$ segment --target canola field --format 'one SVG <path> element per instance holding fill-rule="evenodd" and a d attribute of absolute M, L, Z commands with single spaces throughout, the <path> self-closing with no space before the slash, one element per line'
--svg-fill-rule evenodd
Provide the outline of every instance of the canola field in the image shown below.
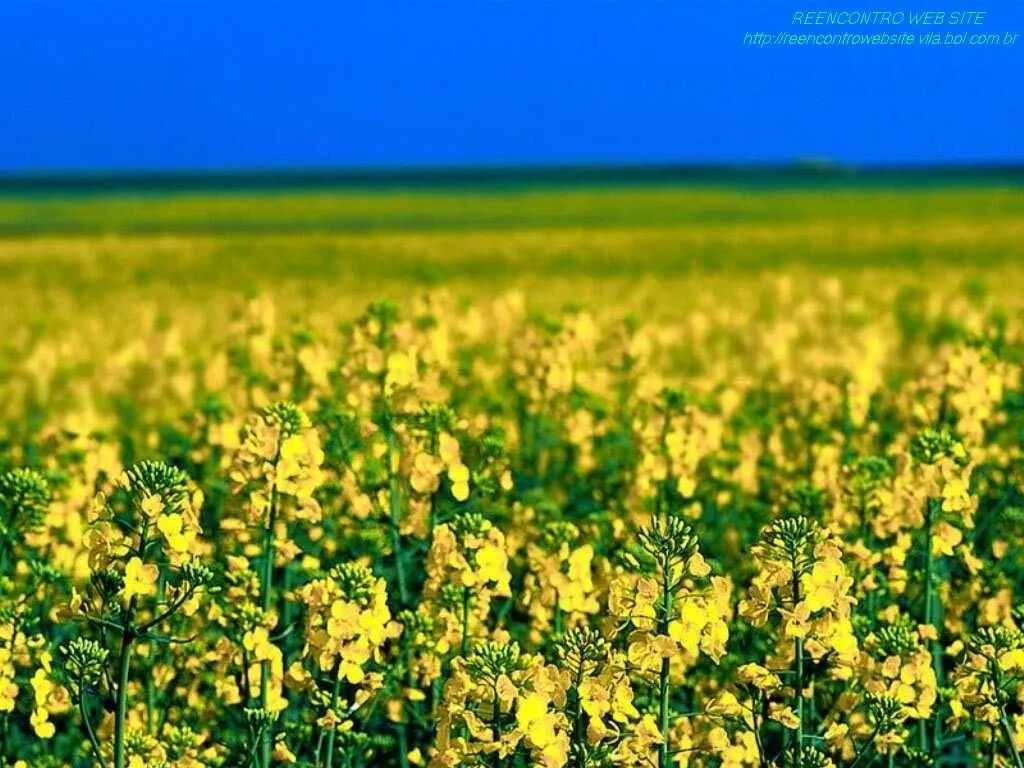
<path fill-rule="evenodd" d="M 664 187 L 344 192 L 0 197 L 0 764 L 6 768 L 317 768 L 408 767 L 679 768 L 1024 768 L 1024 196 L 1016 186 L 855 188 L 836 186 L 785 189 Z"/>

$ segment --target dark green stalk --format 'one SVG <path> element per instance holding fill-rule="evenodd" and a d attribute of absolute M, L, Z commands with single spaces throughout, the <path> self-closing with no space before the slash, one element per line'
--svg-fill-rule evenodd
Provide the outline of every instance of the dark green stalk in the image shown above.
<path fill-rule="evenodd" d="M 798 722 L 796 739 L 795 760 L 796 768 L 802 768 L 802 749 L 804 737 L 803 694 L 804 687 L 803 638 L 798 636 L 795 640 L 795 675 L 796 679 L 795 706 Z M 800 573 L 795 559 L 792 563 L 792 576 L 793 606 L 794 612 L 801 599 L 800 592 Z"/>
<path fill-rule="evenodd" d="M 876 727 L 865 744 L 856 752 L 854 761 L 851 763 L 850 768 L 853 768 L 858 765 L 860 761 L 868 751 L 874 743 L 879 731 L 880 730 Z"/>
<path fill-rule="evenodd" d="M 147 734 L 153 734 L 153 715 L 155 707 L 155 692 L 152 674 L 147 674 L 146 679 L 146 728 Z"/>
<path fill-rule="evenodd" d="M 933 607 L 934 600 L 933 591 L 933 576 L 934 560 L 931 541 L 934 522 L 934 508 L 932 500 L 928 499 L 925 504 L 925 522 L 924 535 L 925 557 L 925 587 L 924 610 L 924 625 L 934 628 Z M 927 723 L 922 719 L 919 723 L 919 730 L 920 748 L 924 751 L 928 751 L 928 740 Z M 938 677 L 940 664 L 936 651 L 934 640 L 928 639 L 928 647 L 936 673 L 936 681 L 940 682 Z"/>
<path fill-rule="evenodd" d="M 763 708 L 763 697 L 759 692 L 757 703 L 751 708 L 753 732 L 758 752 L 760 768 L 768 768 L 768 762 L 763 742 L 761 731 L 761 726 L 758 720 L 758 708 Z"/>
<path fill-rule="evenodd" d="M 668 737 L 670 693 L 670 659 L 663 657 L 661 666 L 659 684 L 659 727 L 662 737 L 662 742 L 659 752 L 659 768 L 667 768 L 670 764 L 669 741 Z M 672 609 L 671 572 L 671 565 L 666 561 L 662 565 L 663 614 L 661 618 L 660 633 L 667 633 Z"/>
<path fill-rule="evenodd" d="M 284 598 L 282 610 L 282 624 L 285 629 L 286 633 L 293 623 L 295 603 Z M 285 596 L 290 592 L 293 586 L 293 572 L 290 562 L 283 567 L 282 582 L 282 591 Z"/>
<path fill-rule="evenodd" d="M 151 651 L 148 658 L 150 662 L 150 673 L 145 675 L 146 713 L 146 733 L 152 735 L 154 732 L 154 722 L 155 700 L 156 695 L 153 672 L 156 662 L 156 648 L 151 644 Z M 158 584 L 157 604 L 162 604 L 166 596 L 166 584 L 165 575 L 161 572 Z M 144 634 L 144 630 L 140 630 L 140 634 Z"/>
<path fill-rule="evenodd" d="M 261 606 L 265 618 L 269 614 L 272 602 L 272 587 L 274 556 L 274 542 L 278 508 L 278 493 L 276 483 L 272 485 L 268 524 L 264 532 L 263 564 Z M 269 723 L 260 733 L 260 763 L 263 768 L 270 768 L 273 728 Z M 260 700 L 262 710 L 267 711 L 269 701 L 270 664 L 266 659 L 261 664 Z M 274 463 L 276 472 L 277 459 Z"/>
<path fill-rule="evenodd" d="M 120 628 L 121 640 L 118 663 L 118 680 L 116 694 L 116 705 L 114 741 L 114 768 L 125 768 L 125 730 L 127 715 L 127 690 L 130 671 L 131 645 L 136 636 L 136 629 L 132 624 L 135 615 L 136 597 L 132 596 L 127 605 Z M 144 555 L 149 543 L 147 539 L 148 523 L 141 530 L 137 554 L 141 559 Z"/>
<path fill-rule="evenodd" d="M 131 607 L 126 615 L 122 635 L 118 664 L 118 681 L 116 695 L 116 706 L 114 744 L 114 768 L 125 768 L 125 728 L 127 716 L 127 691 L 130 669 L 131 647 L 133 636 L 133 631 L 130 625 Z"/>
<path fill-rule="evenodd" d="M 461 648 L 460 652 L 463 657 L 466 656 L 468 648 L 468 627 L 469 619 L 470 591 L 468 587 L 464 587 L 463 591 L 462 618 L 462 629 Z"/>
<path fill-rule="evenodd" d="M 408 757 L 408 737 L 406 727 L 406 723 L 404 722 L 397 724 L 398 742 L 398 748 L 400 768 L 408 768 L 409 764 Z"/>
<path fill-rule="evenodd" d="M 431 494 L 428 500 L 428 523 L 426 549 L 428 554 L 432 548 L 434 537 L 434 529 L 436 525 L 436 503 L 439 489 Z M 436 456 L 439 454 L 439 440 L 437 428 L 435 427 L 431 429 L 430 438 L 430 449 L 431 455 Z"/>
<path fill-rule="evenodd" d="M 392 543 L 395 559 L 396 580 L 398 584 L 400 607 L 408 607 L 409 599 L 402 549 L 401 533 L 400 529 L 401 519 L 400 493 L 399 489 L 398 478 L 393 466 L 396 453 L 396 445 L 394 432 L 390 422 L 386 429 L 388 473 L 389 481 L 389 503 L 392 534 Z"/>
<path fill-rule="evenodd" d="M 88 716 L 85 698 L 86 694 L 84 684 L 79 680 L 79 713 L 86 731 L 96 761 L 101 768 L 108 768 L 102 754 L 99 743 Z"/>
<path fill-rule="evenodd" d="M 1024 768 L 1024 761 L 1015 746 L 1013 731 L 1008 720 L 1006 713 L 1005 704 L 1003 700 L 999 700 L 999 704 L 998 708 L 1000 717 L 1000 725 L 1015 766 L 1018 768 Z M 999 698 L 1003 683 L 1001 669 L 998 664 L 994 659 L 990 659 L 989 661 L 995 695 Z"/>
<path fill-rule="evenodd" d="M 572 735 L 573 741 L 577 746 L 577 768 L 583 768 L 584 755 L 583 748 L 585 741 L 585 735 L 583 731 L 583 719 L 582 698 L 579 692 L 579 687 L 582 682 L 584 671 L 584 654 L 580 652 L 580 658 L 572 691 L 573 697 L 573 731 Z"/>
<path fill-rule="evenodd" d="M 5 533 L 0 539 L 0 576 L 6 575 L 7 565 L 8 549 L 14 550 L 14 536 L 15 526 L 18 510 L 18 505 L 13 505 L 10 510 L 10 514 L 4 526 Z"/>
<path fill-rule="evenodd" d="M 804 735 L 803 704 L 804 673 L 803 660 L 803 638 L 796 638 L 795 643 L 796 687 L 796 699 L 795 704 L 798 721 L 796 741 L 796 768 L 802 768 L 802 747 Z"/>
<path fill-rule="evenodd" d="M 1000 707 L 1000 724 L 1010 752 L 1016 768 L 1024 768 L 1024 761 L 1015 746 L 1013 736 L 1013 731 L 1010 725 L 1006 714 L 1005 707 Z"/>
<path fill-rule="evenodd" d="M 334 724 L 327 735 L 327 745 L 326 768 L 332 768 L 333 763 L 335 740 L 337 729 L 337 724 Z M 340 689 L 341 678 L 338 669 L 335 672 L 335 679 L 330 702 L 330 708 L 332 712 L 335 708 Z M 319 767 L 319 754 L 316 761 Z"/>

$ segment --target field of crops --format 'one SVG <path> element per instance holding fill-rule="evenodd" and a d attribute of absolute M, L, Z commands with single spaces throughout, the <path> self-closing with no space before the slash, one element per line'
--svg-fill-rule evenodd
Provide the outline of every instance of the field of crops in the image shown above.
<path fill-rule="evenodd" d="M 1019 188 L 603 189 L 341 193 L 0 198 L 0 766 L 20 768 L 504 767 L 855 768 L 1024 767 L 1024 196 Z"/>

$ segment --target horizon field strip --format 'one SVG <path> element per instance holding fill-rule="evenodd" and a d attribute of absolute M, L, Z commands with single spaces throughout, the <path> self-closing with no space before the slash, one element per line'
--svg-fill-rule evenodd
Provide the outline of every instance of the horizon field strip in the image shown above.
<path fill-rule="evenodd" d="M 0 283 L 7 297 L 0 312 L 0 325 L 8 334 L 26 326 L 45 327 L 55 318 L 102 316 L 108 307 L 123 303 L 154 306 L 170 314 L 198 309 L 216 314 L 231 297 L 262 292 L 273 294 L 287 311 L 311 311 L 322 302 L 351 302 L 356 315 L 360 302 L 383 296 L 401 300 L 428 290 L 446 289 L 461 299 L 475 299 L 520 289 L 538 307 L 603 304 L 615 296 L 615 306 L 656 314 L 673 312 L 685 291 L 704 291 L 711 300 L 755 294 L 772 276 L 793 277 L 807 284 L 835 278 L 870 291 L 882 285 L 977 282 L 1002 295 L 1014 307 L 1023 284 L 1024 193 L 1011 187 L 937 187 L 894 189 L 762 190 L 606 187 L 574 190 L 546 188 L 485 193 L 398 192 L 29 197 L 0 199 Z M 74 306 L 78 315 L 53 309 Z"/>

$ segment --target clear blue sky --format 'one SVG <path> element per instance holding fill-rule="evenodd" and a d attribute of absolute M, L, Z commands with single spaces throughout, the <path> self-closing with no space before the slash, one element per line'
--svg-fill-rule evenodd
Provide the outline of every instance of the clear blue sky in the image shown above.
<path fill-rule="evenodd" d="M 257 0 L 4 0 L 0 4 L 0 170 L 313 166 L 399 166 L 413 164 L 790 160 L 814 156 L 846 162 L 1024 161 L 1024 1 L 922 0 L 920 6 L 897 0 L 883 6 L 822 0 Z M 1014 48 L 940 48 L 754 49 L 740 45 L 745 32 L 814 31 L 789 25 L 794 9 L 988 10 L 988 22 L 969 31 L 1022 33 Z"/>

